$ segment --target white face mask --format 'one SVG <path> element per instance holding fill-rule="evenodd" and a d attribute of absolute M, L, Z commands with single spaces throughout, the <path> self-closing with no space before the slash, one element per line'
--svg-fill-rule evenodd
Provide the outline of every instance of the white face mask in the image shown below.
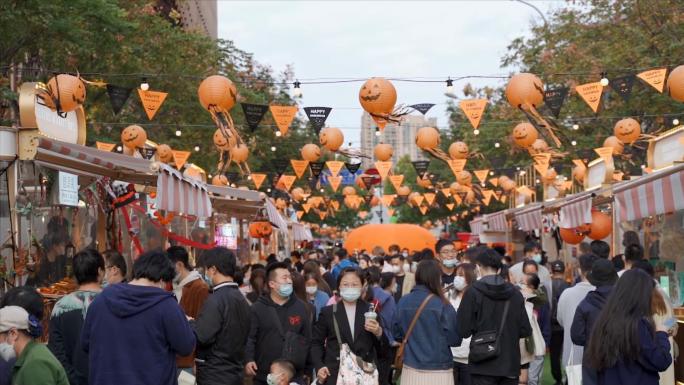
<path fill-rule="evenodd" d="M 402 255 L 405 259 L 406 258 L 409 256 L 408 252 L 403 252 Z"/>
<path fill-rule="evenodd" d="M 464 277 L 460 276 L 455 276 L 454 279 L 453 283 L 454 287 L 457 291 L 462 291 L 464 290 L 466 286 L 466 282 Z"/>
<path fill-rule="evenodd" d="M 306 290 L 307 294 L 308 294 L 312 295 L 316 293 L 318 289 L 316 286 L 306 286 Z"/>

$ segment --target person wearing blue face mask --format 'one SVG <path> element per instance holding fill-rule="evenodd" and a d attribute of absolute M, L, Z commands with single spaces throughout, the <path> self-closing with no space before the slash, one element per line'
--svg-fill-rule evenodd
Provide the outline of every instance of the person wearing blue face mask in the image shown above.
<path fill-rule="evenodd" d="M 442 272 L 442 285 L 448 285 L 452 284 L 456 275 L 456 267 L 458 266 L 459 262 L 457 258 L 457 251 L 453 242 L 445 239 L 440 239 L 435 246 L 435 250 L 437 254 L 437 258 L 440 263 L 440 265 Z"/>
<path fill-rule="evenodd" d="M 269 265 L 266 270 L 268 294 L 262 296 L 252 305 L 251 312 L 250 331 L 245 350 L 246 362 L 245 370 L 248 376 L 254 376 L 254 383 L 266 385 L 272 362 L 280 359 L 286 359 L 294 365 L 298 378 L 306 373 L 307 356 L 311 338 L 311 318 L 305 303 L 293 295 L 293 283 L 291 273 L 286 263 L 278 262 Z"/>

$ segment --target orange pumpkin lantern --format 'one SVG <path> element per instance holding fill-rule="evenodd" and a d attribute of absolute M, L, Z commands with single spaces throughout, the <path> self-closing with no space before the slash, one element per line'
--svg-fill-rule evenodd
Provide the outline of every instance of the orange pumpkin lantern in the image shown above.
<path fill-rule="evenodd" d="M 383 78 L 378 77 L 374 77 L 367 80 L 362 86 L 359 92 L 359 101 L 363 109 L 372 115 L 377 115 L 382 116 L 389 115 L 393 112 L 397 97 L 395 88 L 391 82 Z"/>
<path fill-rule="evenodd" d="M 165 144 L 161 144 L 157 146 L 157 149 L 156 154 L 159 161 L 165 163 L 170 163 L 174 161 L 173 151 L 172 151 L 171 147 Z"/>
<path fill-rule="evenodd" d="M 538 107 L 542 105 L 544 97 L 544 87 L 543 83 L 536 75 L 529 73 L 521 73 L 513 76 L 508 83 L 505 92 L 508 102 L 515 108 L 519 108 L 522 106 L 531 106 Z"/>
<path fill-rule="evenodd" d="M 304 191 L 301 187 L 296 187 L 292 189 L 291 193 L 292 199 L 298 202 L 302 200 L 304 197 L 305 192 Z"/>
<path fill-rule="evenodd" d="M 684 65 L 679 65 L 671 71 L 668 77 L 666 85 L 666 92 L 675 100 L 680 102 L 684 102 Z"/>
<path fill-rule="evenodd" d="M 356 195 L 357 193 L 355 188 L 351 186 L 345 186 L 343 189 L 342 194 L 345 196 L 352 195 Z"/>
<path fill-rule="evenodd" d="M 421 194 L 417 192 L 411 192 L 408 196 L 407 200 L 410 205 L 417 205 L 418 201 L 417 199 L 421 196 Z"/>
<path fill-rule="evenodd" d="M 596 240 L 601 240 L 605 238 L 612 233 L 612 220 L 611 216 L 603 213 L 599 211 L 592 211 L 592 221 L 589 232 L 587 236 L 591 239 Z"/>
<path fill-rule="evenodd" d="M 451 144 L 448 149 L 450 158 L 455 160 L 460 159 L 467 159 L 469 155 L 469 147 L 465 142 L 461 141 L 456 141 Z"/>
<path fill-rule="evenodd" d="M 316 144 L 310 143 L 303 146 L 300 152 L 301 152 L 302 159 L 306 160 L 310 162 L 317 162 L 321 155 L 321 150 Z"/>
<path fill-rule="evenodd" d="M 560 228 L 559 233 L 562 240 L 568 244 L 575 245 L 580 243 L 584 240 L 585 236 L 582 232 L 578 231 L 578 229 L 574 228 Z"/>
<path fill-rule="evenodd" d="M 453 196 L 462 190 L 463 186 L 461 185 L 457 182 L 453 182 L 450 186 L 450 191 Z"/>
<path fill-rule="evenodd" d="M 249 233 L 250 237 L 255 238 L 265 238 L 269 237 L 272 233 L 272 224 L 268 221 L 265 220 L 261 221 L 255 221 L 249 224 Z"/>
<path fill-rule="evenodd" d="M 603 147 L 611 147 L 613 150 L 613 155 L 619 155 L 623 153 L 624 149 L 624 144 L 615 136 L 609 136 L 609 137 L 605 139 L 603 143 Z"/>
<path fill-rule="evenodd" d="M 639 137 L 641 133 L 641 129 L 640 124 L 637 120 L 630 118 L 625 118 L 617 122 L 614 127 L 614 136 L 623 143 L 630 144 L 636 141 Z"/>
<path fill-rule="evenodd" d="M 249 151 L 248 147 L 244 144 L 239 144 L 231 149 L 230 152 L 231 160 L 237 163 L 241 163 L 246 161 L 249 155 Z"/>
<path fill-rule="evenodd" d="M 337 128 L 333 127 L 326 127 L 320 132 L 319 136 L 319 140 L 320 144 L 330 151 L 335 152 L 340 148 L 344 141 L 344 136 L 341 130 Z"/>
<path fill-rule="evenodd" d="M 465 170 L 461 170 L 456 176 L 456 181 L 461 185 L 466 186 L 470 186 L 472 183 L 472 177 L 471 173 Z"/>
<path fill-rule="evenodd" d="M 523 122 L 515 126 L 512 133 L 513 139 L 516 145 L 522 148 L 527 148 L 533 145 L 533 144 L 538 138 L 538 132 L 532 124 Z"/>
<path fill-rule="evenodd" d="M 408 196 L 411 192 L 411 188 L 408 186 L 402 185 L 404 186 L 400 186 L 398 190 L 397 188 L 397 195 L 402 196 Z"/>
<path fill-rule="evenodd" d="M 540 138 L 541 139 L 536 139 L 532 145 L 528 148 L 528 152 L 533 155 L 537 154 L 546 153 L 550 151 L 550 148 L 548 144 L 545 140 Z"/>
<path fill-rule="evenodd" d="M 231 80 L 224 76 L 220 75 L 213 75 L 204 79 L 200 84 L 198 90 L 198 94 L 201 105 L 206 109 L 209 110 L 216 108 L 222 111 L 230 111 L 236 103 L 237 95 L 237 90 L 235 85 Z"/>
<path fill-rule="evenodd" d="M 214 144 L 220 151 L 228 151 L 235 146 L 237 142 L 235 137 L 226 137 L 223 132 L 219 128 L 214 132 L 213 139 Z"/>
<path fill-rule="evenodd" d="M 216 175 L 212 177 L 212 185 L 219 186 L 226 186 L 230 183 L 225 175 Z"/>
<path fill-rule="evenodd" d="M 53 110 L 61 112 L 68 112 L 73 111 L 84 103 L 86 95 L 86 89 L 84 83 L 78 77 L 67 74 L 59 74 L 49 80 L 45 88 L 38 91 L 38 96 L 46 106 Z"/>
<path fill-rule="evenodd" d="M 584 180 L 586 173 L 586 167 L 575 166 L 572 170 L 572 175 L 575 180 L 580 183 L 580 184 L 584 182 Z"/>
<path fill-rule="evenodd" d="M 375 146 L 374 150 L 374 154 L 376 158 L 380 161 L 386 161 L 390 160 L 393 154 L 393 148 L 390 144 L 384 143 L 380 143 Z"/>
<path fill-rule="evenodd" d="M 122 131 L 121 136 L 121 140 L 124 146 L 130 149 L 143 148 L 147 140 L 147 136 L 145 130 L 141 127 L 137 125 L 132 125 L 127 127 Z"/>
<path fill-rule="evenodd" d="M 417 177 L 417 184 L 421 187 L 427 189 L 431 187 L 432 187 L 432 183 L 430 179 Z"/>
<path fill-rule="evenodd" d="M 440 143 L 440 136 L 439 132 L 436 128 L 430 127 L 421 127 L 417 132 L 415 140 L 417 146 L 424 150 L 434 149 L 438 147 Z"/>

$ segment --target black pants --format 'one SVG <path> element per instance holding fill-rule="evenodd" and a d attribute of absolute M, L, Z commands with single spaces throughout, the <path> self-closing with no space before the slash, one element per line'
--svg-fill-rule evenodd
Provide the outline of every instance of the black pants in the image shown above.
<path fill-rule="evenodd" d="M 554 379 L 556 383 L 562 383 L 562 379 L 561 360 L 563 349 L 564 333 L 563 328 L 559 330 L 552 330 L 550 345 L 550 358 L 551 372 Z"/>
<path fill-rule="evenodd" d="M 470 385 L 472 384 L 469 366 L 466 364 L 454 362 L 453 370 L 454 382 L 455 385 Z"/>
<path fill-rule="evenodd" d="M 377 366 L 379 377 L 379 385 L 388 385 L 392 384 L 392 366 L 396 352 L 396 348 L 390 348 L 389 354 L 385 357 L 378 359 Z"/>
<path fill-rule="evenodd" d="M 472 385 L 518 385 L 518 377 L 511 378 L 507 377 L 501 377 L 471 374 Z"/>

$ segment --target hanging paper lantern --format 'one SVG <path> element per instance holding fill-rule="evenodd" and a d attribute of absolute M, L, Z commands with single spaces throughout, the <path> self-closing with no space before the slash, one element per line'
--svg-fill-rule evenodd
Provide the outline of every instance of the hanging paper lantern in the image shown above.
<path fill-rule="evenodd" d="M 587 236 L 594 240 L 601 240 L 605 238 L 612 233 L 612 220 L 611 216 L 603 213 L 599 211 L 592 211 L 592 222 L 590 225 L 590 230 Z"/>
<path fill-rule="evenodd" d="M 420 193 L 416 192 L 411 192 L 408 196 L 407 200 L 409 204 L 414 206 L 417 205 L 417 200 L 421 195 Z"/>
<path fill-rule="evenodd" d="M 520 106 L 531 106 L 538 107 L 542 105 L 544 98 L 544 87 L 543 83 L 536 75 L 529 73 L 520 73 L 511 77 L 506 87 L 505 93 L 508 101 L 514 108 L 520 108 Z"/>
<path fill-rule="evenodd" d="M 537 154 L 546 153 L 550 151 L 551 150 L 547 142 L 543 139 L 540 138 L 535 140 L 533 144 L 528 148 L 529 153 L 533 155 Z"/>
<path fill-rule="evenodd" d="M 207 183 L 206 182 L 207 176 L 205 170 L 200 167 L 193 164 L 187 164 L 183 172 L 184 177 Z"/>
<path fill-rule="evenodd" d="M 312 143 L 308 143 L 302 147 L 301 152 L 302 159 L 306 160 L 310 162 L 316 162 L 320 159 L 321 153 L 320 147 Z"/>
<path fill-rule="evenodd" d="M 559 233 L 561 238 L 565 243 L 573 245 L 577 245 L 583 241 L 585 237 L 584 233 L 580 232 L 575 228 L 560 228 Z"/>
<path fill-rule="evenodd" d="M 545 185 L 549 185 L 554 183 L 555 182 L 558 175 L 554 168 L 549 168 L 546 172 L 542 177 L 542 181 Z"/>
<path fill-rule="evenodd" d="M 430 127 L 421 127 L 417 132 L 415 140 L 417 146 L 423 150 L 434 149 L 438 147 L 440 143 L 440 136 L 439 132 L 436 128 Z"/>
<path fill-rule="evenodd" d="M 292 199 L 298 202 L 302 200 L 304 197 L 305 192 L 304 191 L 301 187 L 296 187 L 292 189 L 290 194 L 291 194 Z"/>
<path fill-rule="evenodd" d="M 249 233 L 250 237 L 255 238 L 268 238 L 272 233 L 272 226 L 270 222 L 266 220 L 261 221 L 255 221 L 249 224 Z"/>
<path fill-rule="evenodd" d="M 393 111 L 397 98 L 396 90 L 391 82 L 383 78 L 375 77 L 374 78 L 368 79 L 362 86 L 359 92 L 359 101 L 363 109 L 371 115 L 382 116 L 390 115 Z"/>
<path fill-rule="evenodd" d="M 331 127 L 326 127 L 320 132 L 319 136 L 319 140 L 320 144 L 330 151 L 335 152 L 340 148 L 344 141 L 344 136 L 341 130 L 337 128 Z"/>
<path fill-rule="evenodd" d="M 585 175 L 586 173 L 586 167 L 575 166 L 572 170 L 572 176 L 575 180 L 581 184 L 584 182 Z"/>
<path fill-rule="evenodd" d="M 231 110 L 236 103 L 237 91 L 235 84 L 231 80 L 224 76 L 220 75 L 213 75 L 204 79 L 200 84 L 198 90 L 198 94 L 201 105 L 208 110 L 215 108 L 226 112 Z"/>
<path fill-rule="evenodd" d="M 170 163 L 174 161 L 173 151 L 172 151 L 171 147 L 165 144 L 161 144 L 157 146 L 157 148 L 156 155 L 159 161 L 163 163 Z"/>
<path fill-rule="evenodd" d="M 631 144 L 637 140 L 641 134 L 641 128 L 640 124 L 637 120 L 630 118 L 625 118 L 617 122 L 614 127 L 614 134 L 617 139 L 623 143 L 627 144 Z"/>
<path fill-rule="evenodd" d="M 475 194 L 472 188 L 466 188 L 466 195 L 464 201 L 468 204 L 470 204 L 475 203 L 476 199 Z"/>
<path fill-rule="evenodd" d="M 456 141 L 451 144 L 448 149 L 450 158 L 455 160 L 458 159 L 467 159 L 469 155 L 469 147 L 465 142 L 461 141 Z"/>
<path fill-rule="evenodd" d="M 220 151 L 228 151 L 235 146 L 237 142 L 235 137 L 226 137 L 223 132 L 219 128 L 214 132 L 213 139 L 214 144 Z"/>
<path fill-rule="evenodd" d="M 130 125 L 123 130 L 121 134 L 121 140 L 123 145 L 129 149 L 143 148 L 147 139 L 146 131 L 141 127 L 137 125 Z"/>
<path fill-rule="evenodd" d="M 375 146 L 374 150 L 374 154 L 376 158 L 380 161 L 386 161 L 390 160 L 393 154 L 393 148 L 390 144 L 384 143 L 380 143 Z"/>
<path fill-rule="evenodd" d="M 520 123 L 514 127 L 512 136 L 515 143 L 518 146 L 525 149 L 533 145 L 538 138 L 538 132 L 532 124 L 528 123 Z"/>
<path fill-rule="evenodd" d="M 352 195 L 356 195 L 357 193 L 356 189 L 354 187 L 350 186 L 345 186 L 343 189 L 342 194 L 345 196 Z"/>
<path fill-rule="evenodd" d="M 623 153 L 624 149 L 624 144 L 615 136 L 609 136 L 609 137 L 605 139 L 603 143 L 603 147 L 611 147 L 613 150 L 613 155 L 619 155 Z"/>
<path fill-rule="evenodd" d="M 402 187 L 401 185 L 397 191 L 397 195 L 402 196 L 408 196 L 411 192 L 411 188 L 408 186 L 403 185 Z"/>
<path fill-rule="evenodd" d="M 225 175 L 216 175 L 212 177 L 212 185 L 219 186 L 226 186 L 230 183 Z"/>
<path fill-rule="evenodd" d="M 249 151 L 248 147 L 244 144 L 240 144 L 230 149 L 231 160 L 237 163 L 241 163 L 246 161 L 249 155 Z"/>
<path fill-rule="evenodd" d="M 456 180 L 458 184 L 465 186 L 470 186 L 472 183 L 472 177 L 471 173 L 465 170 L 461 170 L 456 176 Z"/>
<path fill-rule="evenodd" d="M 684 65 L 679 65 L 671 71 L 668 77 L 666 85 L 666 92 L 675 100 L 680 102 L 684 102 Z"/>
<path fill-rule="evenodd" d="M 462 191 L 463 186 L 461 185 L 457 182 L 453 182 L 450 186 L 450 191 L 452 195 L 454 195 Z"/>
<path fill-rule="evenodd" d="M 78 77 L 67 74 L 59 74 L 49 80 L 45 88 L 38 90 L 37 95 L 43 102 L 48 107 L 52 110 L 57 110 L 60 112 L 69 112 L 73 111 L 84 103 L 86 95 L 86 91 L 85 84 Z"/>

